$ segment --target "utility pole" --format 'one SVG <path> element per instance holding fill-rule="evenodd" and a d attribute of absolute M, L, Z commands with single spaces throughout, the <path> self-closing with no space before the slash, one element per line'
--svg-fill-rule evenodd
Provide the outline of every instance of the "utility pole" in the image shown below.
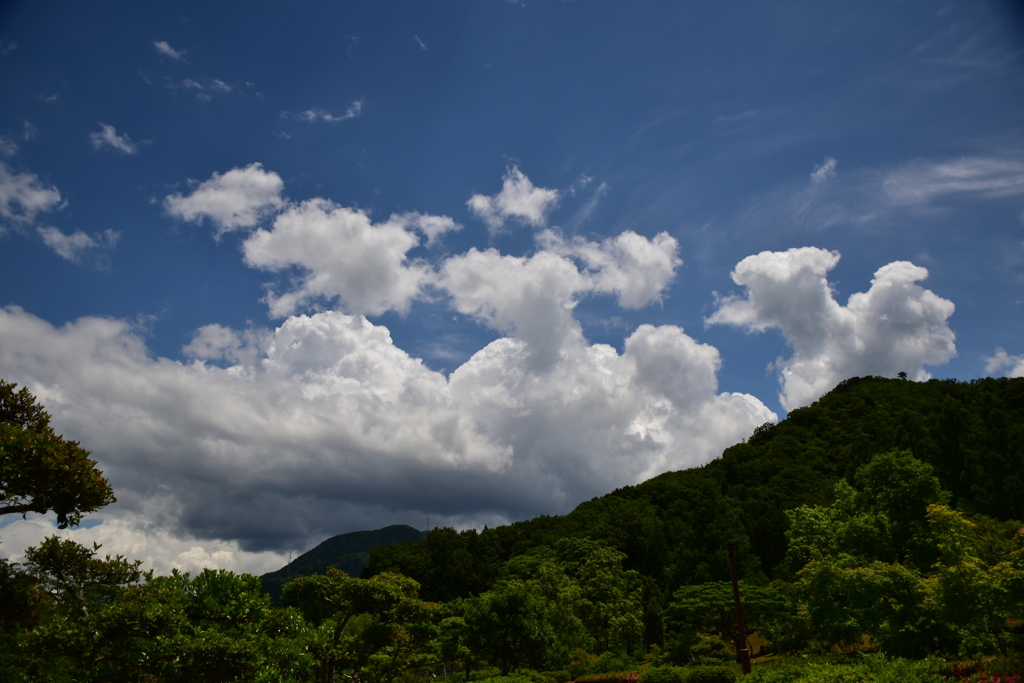
<path fill-rule="evenodd" d="M 738 584 L 738 576 L 734 552 L 738 544 L 737 540 L 729 540 L 723 545 L 728 552 L 738 630 L 736 646 L 737 650 L 737 657 L 744 675 L 751 673 L 750 653 L 746 641 L 745 627 L 740 600 Z"/>

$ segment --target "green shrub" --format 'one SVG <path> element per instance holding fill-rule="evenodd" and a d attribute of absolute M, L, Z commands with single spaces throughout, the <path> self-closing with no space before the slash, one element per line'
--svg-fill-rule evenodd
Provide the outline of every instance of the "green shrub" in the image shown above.
<path fill-rule="evenodd" d="M 604 652 L 588 662 L 586 673 L 587 675 L 629 671 L 634 671 L 638 670 L 638 665 L 629 657 L 624 655 L 611 652 Z"/>
<path fill-rule="evenodd" d="M 481 682 L 492 683 L 535 683 L 534 679 L 531 676 L 519 674 L 512 674 L 508 676 L 498 676 L 489 678 L 481 679 Z"/>
<path fill-rule="evenodd" d="M 945 679 L 938 673 L 941 663 L 934 659 L 910 660 L 895 657 L 889 658 L 882 654 L 861 654 L 854 658 L 838 657 L 797 657 L 755 666 L 751 675 L 743 678 L 743 683 L 939 683 Z"/>
<path fill-rule="evenodd" d="M 640 676 L 639 683 L 732 683 L 736 682 L 737 673 L 733 667 L 721 665 L 692 665 L 684 667 L 666 666 L 649 668 Z"/>
<path fill-rule="evenodd" d="M 548 672 L 541 672 L 541 675 L 547 679 L 552 683 L 568 683 L 572 679 L 571 674 L 567 671 L 550 671 Z"/>
<path fill-rule="evenodd" d="M 579 677 L 576 679 L 576 683 L 637 683 L 640 677 L 640 671 L 611 672 L 598 674 L 592 674 Z"/>
<path fill-rule="evenodd" d="M 723 640 L 717 636 L 703 636 L 696 644 L 691 647 L 690 653 L 695 658 L 697 663 L 703 665 L 711 665 L 724 663 L 734 661 L 735 657 L 730 651 Z"/>
<path fill-rule="evenodd" d="M 685 683 L 734 683 L 737 678 L 737 673 L 732 667 L 721 665 L 697 665 L 682 668 L 686 675 Z"/>
<path fill-rule="evenodd" d="M 686 683 L 686 670 L 684 667 L 670 666 L 658 666 L 649 668 L 640 675 L 639 683 Z"/>

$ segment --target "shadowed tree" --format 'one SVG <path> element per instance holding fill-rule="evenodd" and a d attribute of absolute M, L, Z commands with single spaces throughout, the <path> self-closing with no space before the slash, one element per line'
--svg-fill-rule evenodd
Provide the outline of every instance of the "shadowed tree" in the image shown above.
<path fill-rule="evenodd" d="M 78 443 L 55 434 L 49 424 L 51 418 L 24 387 L 17 391 L 17 384 L 0 381 L 0 514 L 45 513 L 52 510 L 56 514 L 59 528 L 77 525 L 84 514 L 102 508 L 116 500 L 108 482 L 96 467 L 96 461 L 89 458 L 90 452 L 80 447 Z"/>

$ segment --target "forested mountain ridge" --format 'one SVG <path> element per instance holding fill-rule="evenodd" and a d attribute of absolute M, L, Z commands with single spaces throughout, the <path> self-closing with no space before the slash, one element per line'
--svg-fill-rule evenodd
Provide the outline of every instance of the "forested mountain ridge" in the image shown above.
<path fill-rule="evenodd" d="M 352 576 L 358 576 L 367 563 L 372 549 L 379 546 L 385 546 L 406 541 L 414 542 L 422 540 L 428 533 L 406 525 L 393 525 L 376 530 L 353 532 L 334 536 L 322 542 L 312 549 L 300 555 L 279 570 L 260 576 L 264 589 L 276 599 L 280 598 L 282 585 L 296 577 L 325 573 L 328 567 L 334 566 Z"/>
<path fill-rule="evenodd" d="M 907 449 L 917 458 L 931 465 L 943 488 L 951 494 L 950 506 L 1004 520 L 1024 518 L 1024 379 L 936 380 L 921 383 L 876 377 L 847 379 L 811 406 L 794 410 L 779 424 L 762 426 L 744 443 L 737 444 L 703 467 L 665 473 L 638 485 L 625 487 L 583 503 L 566 516 L 544 516 L 478 532 L 436 528 L 419 544 L 403 543 L 373 550 L 363 577 L 394 570 L 418 580 L 425 599 L 446 600 L 486 591 L 495 581 L 502 563 L 533 548 L 554 545 L 562 537 L 585 537 L 605 542 L 626 554 L 625 566 L 651 578 L 668 595 L 679 586 L 727 579 L 727 565 L 721 544 L 730 537 L 739 540 L 738 559 L 742 576 L 752 583 L 785 576 L 787 510 L 806 505 L 825 505 L 833 502 L 835 485 L 877 454 L 894 448 Z"/>

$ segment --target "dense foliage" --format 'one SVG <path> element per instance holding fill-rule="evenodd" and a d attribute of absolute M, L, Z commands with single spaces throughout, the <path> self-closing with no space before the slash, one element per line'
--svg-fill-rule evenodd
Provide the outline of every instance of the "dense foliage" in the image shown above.
<path fill-rule="evenodd" d="M 1021 502 L 1024 474 L 1024 380 L 922 383 L 864 377 L 846 382 L 813 406 L 796 411 L 778 425 L 766 425 L 706 467 L 669 473 L 582 504 L 568 516 L 544 517 L 479 532 L 437 528 L 420 541 L 387 544 L 400 530 L 381 535 L 361 578 L 312 563 L 283 585 L 284 604 L 274 604 L 257 577 L 214 571 L 158 577 L 140 572 L 141 564 L 55 537 L 28 551 L 23 565 L 0 560 L 0 679 L 14 681 L 348 681 L 363 683 L 488 680 L 492 683 L 674 683 L 736 680 L 736 625 L 723 540 L 737 539 L 742 595 L 752 649 L 784 658 L 755 666 L 753 681 L 1013 681 L 1024 651 L 1024 526 Z M 370 536 L 328 541 L 320 549 L 344 556 Z"/>
<path fill-rule="evenodd" d="M 50 417 L 25 387 L 16 391 L 18 385 L 0 380 L 0 514 L 44 513 L 52 511 L 56 514 L 60 528 L 78 524 L 83 514 L 99 509 L 115 500 L 108 482 L 96 468 L 96 463 L 77 442 L 66 440 L 55 434 L 49 425 Z"/>

